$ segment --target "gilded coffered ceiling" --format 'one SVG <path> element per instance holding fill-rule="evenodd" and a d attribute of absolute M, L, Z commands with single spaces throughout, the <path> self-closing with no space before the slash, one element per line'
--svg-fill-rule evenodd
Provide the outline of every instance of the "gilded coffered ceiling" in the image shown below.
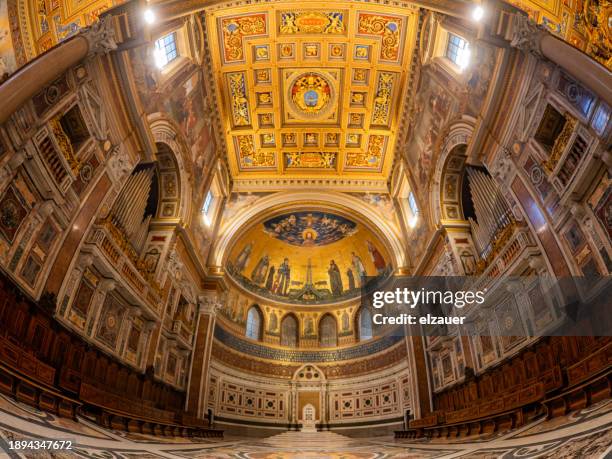
<path fill-rule="evenodd" d="M 402 104 L 406 91 L 412 50 L 416 35 L 417 10 L 411 7 L 388 7 L 371 3 L 334 1 L 330 2 L 278 2 L 228 8 L 217 7 L 207 12 L 207 31 L 213 71 L 231 171 L 234 179 L 338 177 L 360 179 L 386 179 L 391 168 Z"/>

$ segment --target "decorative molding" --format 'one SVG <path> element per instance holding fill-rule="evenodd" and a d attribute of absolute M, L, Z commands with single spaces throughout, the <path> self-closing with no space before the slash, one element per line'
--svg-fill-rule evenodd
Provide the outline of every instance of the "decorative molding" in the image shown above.
<path fill-rule="evenodd" d="M 400 335 L 389 335 L 346 348 L 332 349 L 285 349 L 270 347 L 241 338 L 221 327 L 215 327 L 215 339 L 224 345 L 240 353 L 260 359 L 286 363 L 322 363 L 333 364 L 343 361 L 350 361 L 386 351 L 405 338 Z"/>
<path fill-rule="evenodd" d="M 307 178 L 288 178 L 250 179 L 238 179 L 233 182 L 233 192 L 242 192 L 275 191 L 290 189 L 301 189 L 313 187 L 319 189 L 324 188 L 334 190 L 355 192 L 356 191 L 388 193 L 388 187 L 387 180 L 381 179 L 355 179 L 335 177 Z"/>

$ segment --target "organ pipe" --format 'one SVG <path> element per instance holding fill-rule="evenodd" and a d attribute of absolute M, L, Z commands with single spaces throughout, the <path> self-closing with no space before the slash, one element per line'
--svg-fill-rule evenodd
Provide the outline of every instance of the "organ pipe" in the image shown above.
<path fill-rule="evenodd" d="M 140 227 L 136 233 L 133 238 L 132 244 L 135 250 L 139 253 L 142 251 L 147 238 L 150 221 L 152 216 L 148 215 L 145 220 L 141 223 Z"/>
<path fill-rule="evenodd" d="M 501 231 L 511 223 L 511 211 L 505 199 L 493 178 L 481 170 L 469 167 L 467 167 L 467 174 L 468 184 L 474 208 L 476 219 L 468 218 L 470 224 L 474 241 L 479 253 L 482 258 L 486 258 L 492 249 L 495 239 Z"/>
<path fill-rule="evenodd" d="M 116 228 L 120 230 L 138 253 L 142 250 L 145 243 L 151 218 L 150 215 L 145 218 L 145 213 L 151 190 L 155 168 L 151 166 L 140 170 L 129 177 L 119 196 L 114 203 L 110 213 L 111 221 Z"/>

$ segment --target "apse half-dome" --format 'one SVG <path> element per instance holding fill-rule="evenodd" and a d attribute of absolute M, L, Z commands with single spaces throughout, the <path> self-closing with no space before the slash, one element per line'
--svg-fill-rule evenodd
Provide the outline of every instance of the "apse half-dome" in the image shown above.
<path fill-rule="evenodd" d="M 239 285 L 250 292 L 265 298 L 292 304 L 318 304 L 335 303 L 356 298 L 361 292 L 361 287 L 374 278 L 387 277 L 393 272 L 388 251 L 377 235 L 362 223 L 333 212 L 307 211 L 286 212 L 269 218 L 251 227 L 237 237 L 226 261 L 226 270 Z"/>

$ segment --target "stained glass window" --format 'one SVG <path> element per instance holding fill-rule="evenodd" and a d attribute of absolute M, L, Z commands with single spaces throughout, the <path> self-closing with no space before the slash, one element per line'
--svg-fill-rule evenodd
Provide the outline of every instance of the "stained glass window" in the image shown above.
<path fill-rule="evenodd" d="M 246 332 L 246 337 L 256 340 L 261 340 L 262 328 L 262 318 L 260 310 L 256 306 L 252 306 L 249 310 L 247 315 Z"/>
<path fill-rule="evenodd" d="M 359 314 L 359 337 L 360 341 L 371 339 L 373 337 L 372 324 L 372 318 L 371 311 L 366 308 L 361 308 Z"/>
<path fill-rule="evenodd" d="M 332 347 L 337 345 L 337 326 L 336 319 L 332 316 L 328 314 L 324 316 L 321 320 L 319 324 L 319 341 L 320 347 Z"/>
<path fill-rule="evenodd" d="M 280 344 L 284 346 L 297 347 L 298 343 L 298 323 L 295 317 L 291 313 L 290 315 L 285 316 L 281 322 L 281 337 Z"/>

